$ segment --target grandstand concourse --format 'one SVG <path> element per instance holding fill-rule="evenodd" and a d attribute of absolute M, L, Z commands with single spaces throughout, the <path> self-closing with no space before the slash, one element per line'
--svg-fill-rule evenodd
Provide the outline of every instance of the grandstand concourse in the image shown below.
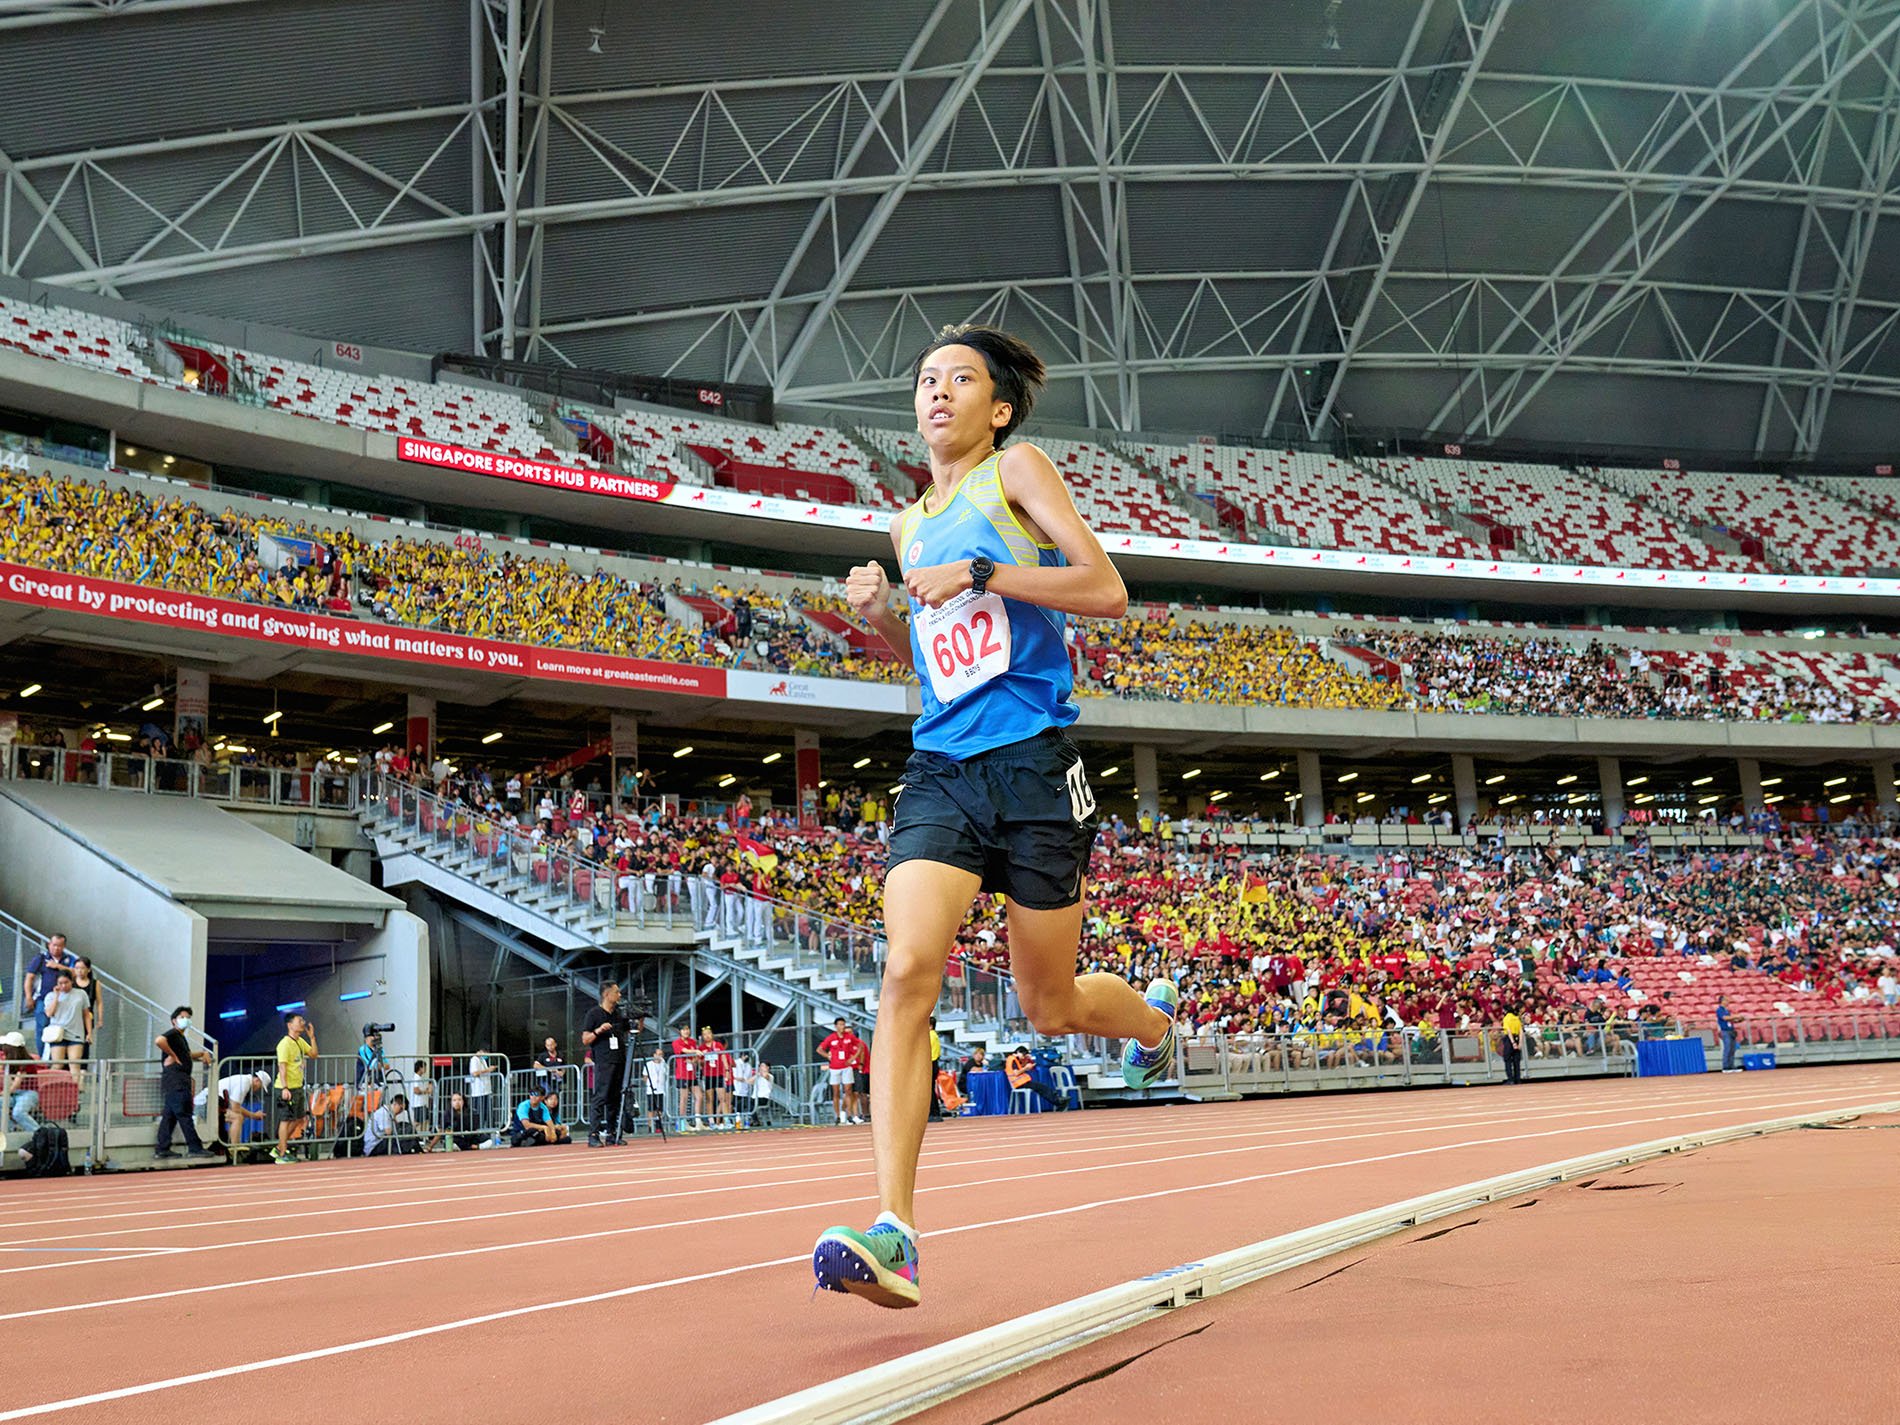
<path fill-rule="evenodd" d="M 1561 11 L 1516 0 L 960 0 L 656 6 L 552 0 L 9 0 L 0 16 L 0 709 L 0 1419 L 252 1419 L 261 1399 L 351 1400 L 402 1421 L 1121 1418 L 1195 1400 L 1283 1415 L 1345 1371 L 1396 1418 L 1651 1419 L 1707 1399 L 1728 1419 L 1894 1420 L 1889 1230 L 1900 1118 L 1900 225 L 1900 0 L 1611 0 Z M 1430 1366 L 1367 1376 L 1369 1330 Z M 614 1374 L 566 1367 L 567 1339 Z"/>

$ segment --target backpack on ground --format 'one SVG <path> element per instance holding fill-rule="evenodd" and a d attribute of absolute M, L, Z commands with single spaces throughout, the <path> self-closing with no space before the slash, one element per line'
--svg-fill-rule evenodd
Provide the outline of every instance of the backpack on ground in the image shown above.
<path fill-rule="evenodd" d="M 63 1126 L 49 1122 L 38 1127 L 22 1149 L 23 1175 L 33 1177 L 58 1177 L 68 1175 L 71 1171 L 68 1134 Z"/>

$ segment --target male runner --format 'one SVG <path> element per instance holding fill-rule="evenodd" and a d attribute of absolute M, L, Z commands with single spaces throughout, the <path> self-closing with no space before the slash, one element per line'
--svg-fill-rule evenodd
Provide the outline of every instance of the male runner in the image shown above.
<path fill-rule="evenodd" d="M 1172 1067 L 1177 995 L 1172 981 L 1156 980 L 1144 997 L 1116 974 L 1075 975 L 1096 806 L 1080 756 L 1062 730 L 1077 719 L 1064 616 L 1120 618 L 1128 604 L 1124 585 L 1047 456 L 1032 445 L 1002 446 L 1027 417 L 1045 375 L 1042 363 L 1024 343 L 991 328 L 946 327 L 914 364 L 914 408 L 934 477 L 923 497 L 893 520 L 891 535 L 911 614 L 908 625 L 890 606 L 887 573 L 875 562 L 851 570 L 846 593 L 854 608 L 919 675 L 922 711 L 896 803 L 884 889 L 884 923 L 890 940 L 873 1045 L 873 1135 L 881 1213 L 867 1232 L 836 1226 L 820 1236 L 813 1258 L 818 1285 L 894 1308 L 917 1305 L 919 1264 L 913 1193 L 929 1101 L 929 1021 L 958 928 L 979 892 L 1006 895 L 1011 964 L 1023 1010 L 1041 1034 L 1083 1033 L 1126 1040 L 1122 1074 L 1131 1088 L 1152 1084 Z"/>

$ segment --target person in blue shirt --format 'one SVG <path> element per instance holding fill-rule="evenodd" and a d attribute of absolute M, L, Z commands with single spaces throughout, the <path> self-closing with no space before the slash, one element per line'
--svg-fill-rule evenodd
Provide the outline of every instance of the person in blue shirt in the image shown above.
<path fill-rule="evenodd" d="M 914 1203 L 916 1169 L 930 1104 L 928 1023 L 959 928 L 978 893 L 1006 896 L 1012 971 L 1023 1010 L 1040 1033 L 1089 1033 L 1124 1041 L 1123 1081 L 1143 1089 L 1172 1070 L 1177 992 L 1172 981 L 1156 980 L 1144 995 L 1114 973 L 1075 976 L 1089 857 L 1099 817 L 1082 759 L 1064 730 L 1078 719 L 1066 633 L 1068 617 L 1121 618 L 1128 603 L 1122 579 L 1079 512 L 1051 458 L 1033 445 L 1006 443 L 1027 418 L 1047 373 L 1026 344 L 990 327 L 946 327 L 913 362 L 913 406 L 933 476 L 921 499 L 893 519 L 889 533 L 910 618 L 898 615 L 884 565 L 872 561 L 850 570 L 845 589 L 853 610 L 917 671 L 921 711 L 895 805 L 883 894 L 889 948 L 879 999 L 871 1076 L 880 1214 L 870 1229 L 828 1228 L 813 1250 L 817 1285 L 891 1308 L 920 1302 Z"/>
<path fill-rule="evenodd" d="M 365 1030 L 365 1041 L 358 1051 L 355 1076 L 356 1087 L 361 1088 L 367 1085 L 379 1085 L 384 1081 L 386 1066 L 382 1035 L 374 1030 Z"/>
<path fill-rule="evenodd" d="M 22 982 L 22 990 L 31 994 L 30 1003 L 23 1000 L 19 1011 L 23 1021 L 29 1013 L 34 1019 L 34 1035 L 32 1046 L 35 1056 L 39 1054 L 47 1025 L 45 1006 L 46 997 L 57 987 L 59 973 L 72 971 L 77 961 L 67 952 L 67 936 L 56 933 L 48 937 L 46 949 L 38 953 L 28 962 Z"/>
<path fill-rule="evenodd" d="M 558 1096 L 554 1090 L 538 1086 L 516 1106 L 510 1134 L 511 1145 L 517 1147 L 568 1142 L 568 1130 L 558 1119 Z"/>
<path fill-rule="evenodd" d="M 1716 1022 L 1722 1050 L 1722 1072 L 1736 1072 L 1735 1060 L 1738 1038 L 1732 1015 L 1723 996 L 1718 999 Z"/>

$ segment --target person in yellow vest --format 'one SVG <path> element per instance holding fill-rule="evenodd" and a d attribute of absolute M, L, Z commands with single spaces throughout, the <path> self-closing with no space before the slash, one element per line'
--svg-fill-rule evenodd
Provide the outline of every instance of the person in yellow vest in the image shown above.
<path fill-rule="evenodd" d="M 1522 1082 L 1522 1063 L 1524 1047 L 1524 1023 L 1516 1007 L 1508 1007 L 1502 1019 L 1500 1051 L 1504 1061 L 1506 1083 L 1517 1084 Z"/>
<path fill-rule="evenodd" d="M 941 1067 L 942 1045 L 933 1014 L 929 1022 L 929 1030 L 930 1080 L 932 1088 L 930 1103 L 930 1120 L 940 1120 L 942 1116 L 942 1107 L 935 1089 Z"/>

